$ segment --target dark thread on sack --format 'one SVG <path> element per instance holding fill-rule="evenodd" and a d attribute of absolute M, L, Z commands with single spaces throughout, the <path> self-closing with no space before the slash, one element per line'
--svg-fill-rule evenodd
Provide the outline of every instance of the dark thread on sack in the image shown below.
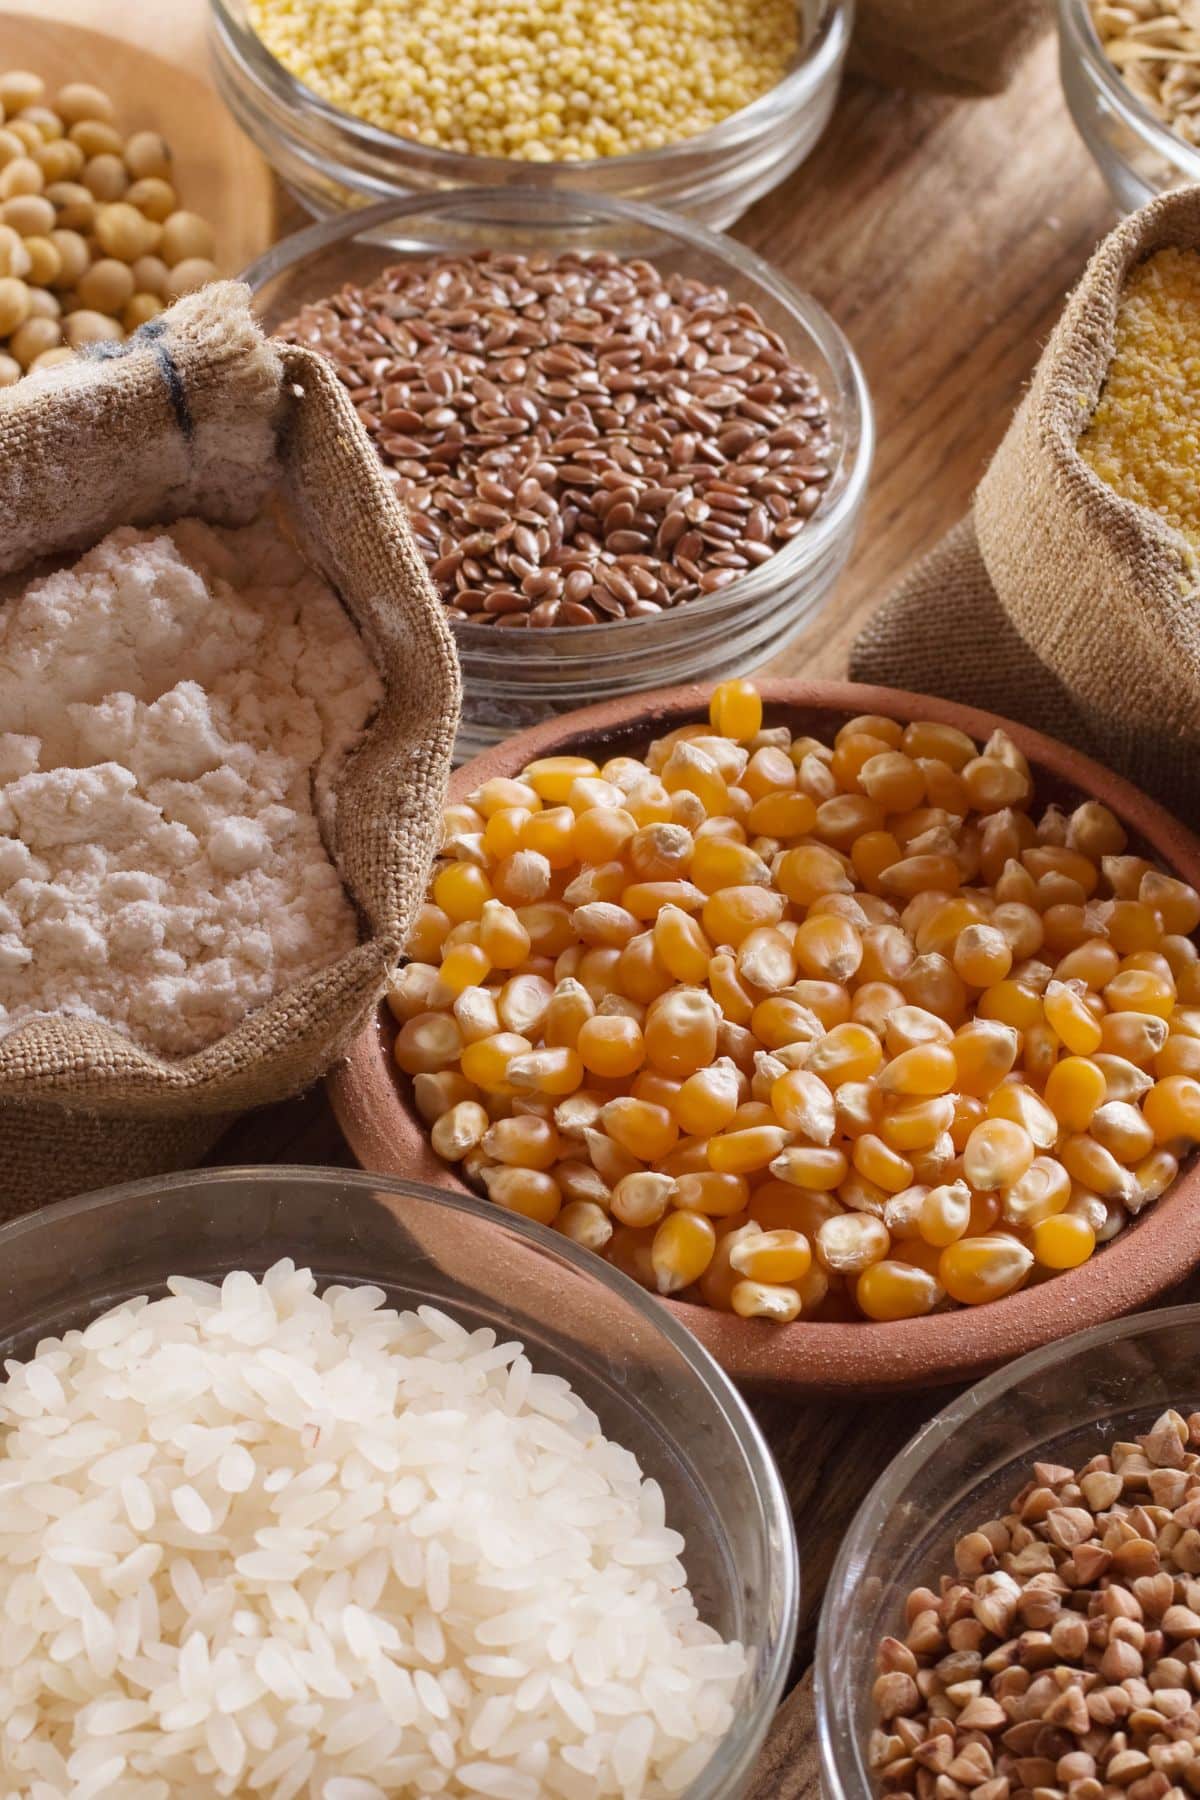
<path fill-rule="evenodd" d="M 155 318 L 145 323 L 128 339 L 116 342 L 103 341 L 86 346 L 81 353 L 90 360 L 112 360 L 129 355 L 134 350 L 148 346 L 153 349 L 168 395 L 178 428 L 185 438 L 190 440 L 194 433 L 194 425 L 183 381 L 174 360 L 165 344 L 156 341 L 164 336 L 166 328 L 162 320 Z"/>

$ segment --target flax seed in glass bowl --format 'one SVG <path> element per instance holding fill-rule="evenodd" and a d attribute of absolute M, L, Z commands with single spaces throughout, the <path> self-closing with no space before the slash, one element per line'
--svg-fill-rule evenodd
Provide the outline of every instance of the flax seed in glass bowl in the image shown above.
<path fill-rule="evenodd" d="M 541 719 L 598 701 L 690 681 L 713 682 L 747 672 L 775 654 L 822 609 L 852 547 L 864 499 L 873 448 L 873 420 L 866 385 L 853 351 L 828 315 L 757 257 L 733 241 L 645 206 L 562 193 L 474 190 L 389 204 L 306 229 L 276 246 L 246 272 L 262 322 L 271 331 L 286 331 L 301 311 L 351 284 L 361 290 L 394 266 L 489 254 L 544 258 L 599 255 L 648 262 L 662 276 L 700 283 L 727 293 L 732 308 L 748 305 L 779 338 L 789 358 L 812 378 L 829 431 L 810 512 L 773 554 L 720 588 L 661 610 L 594 623 L 513 630 L 457 618 L 454 629 L 466 687 L 459 753 L 468 756 Z M 445 554 L 434 537 L 427 552 L 432 563 Z"/>
<path fill-rule="evenodd" d="M 854 0 L 797 0 L 800 51 L 785 77 L 758 99 L 698 135 L 658 149 L 577 161 L 533 162 L 449 151 L 383 130 L 333 106 L 295 78 L 266 48 L 250 25 L 248 0 L 210 0 L 210 43 L 217 87 L 237 120 L 294 194 L 317 216 L 384 198 L 477 186 L 546 196 L 563 191 L 656 203 L 715 227 L 729 224 L 809 155 L 828 122 L 838 91 L 853 22 Z"/>

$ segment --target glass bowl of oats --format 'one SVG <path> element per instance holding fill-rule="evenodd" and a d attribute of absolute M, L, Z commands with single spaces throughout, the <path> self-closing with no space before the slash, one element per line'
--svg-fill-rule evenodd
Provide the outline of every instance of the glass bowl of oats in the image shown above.
<path fill-rule="evenodd" d="M 1062 88 L 1072 117 L 1121 211 L 1131 213 L 1162 192 L 1200 182 L 1200 0 L 1057 0 Z"/>

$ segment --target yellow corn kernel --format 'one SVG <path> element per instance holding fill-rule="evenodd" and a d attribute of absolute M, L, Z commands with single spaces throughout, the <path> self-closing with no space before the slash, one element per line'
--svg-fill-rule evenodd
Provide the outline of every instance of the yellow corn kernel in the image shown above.
<path fill-rule="evenodd" d="M 1143 1104 L 1144 1118 L 1153 1131 L 1157 1143 L 1178 1156 L 1200 1140 L 1200 1081 L 1184 1075 L 1172 1075 L 1159 1080 L 1146 1095 Z"/>
<path fill-rule="evenodd" d="M 642 1161 L 654 1162 L 668 1155 L 679 1138 L 679 1127 L 667 1107 L 629 1096 L 618 1096 L 606 1104 L 601 1115 L 602 1127 L 614 1141 Z"/>
<path fill-rule="evenodd" d="M 745 885 L 724 888 L 714 893 L 705 901 L 700 915 L 704 933 L 712 944 L 736 949 L 751 932 L 762 927 L 778 925 L 784 911 L 784 897 L 764 887 Z"/>
<path fill-rule="evenodd" d="M 831 1144 L 835 1131 L 835 1112 L 833 1096 L 825 1082 L 817 1074 L 807 1070 L 792 1070 L 775 1079 L 770 1092 L 770 1102 L 777 1121 L 786 1131 L 802 1136 L 814 1145 L 823 1146 Z"/>
<path fill-rule="evenodd" d="M 647 930 L 630 940 L 620 952 L 613 971 L 615 982 L 622 993 L 643 1005 L 648 1005 L 671 988 L 674 980 L 659 958 L 653 929 Z M 664 911 L 678 910 L 666 907 Z"/>
<path fill-rule="evenodd" d="M 493 898 L 485 902 L 479 920 L 479 946 L 494 968 L 506 970 L 518 968 L 529 956 L 531 945 L 529 936 L 514 909 Z"/>
<path fill-rule="evenodd" d="M 489 820 L 495 815 L 514 808 L 523 808 L 530 811 L 539 810 L 542 803 L 540 797 L 532 786 L 524 781 L 502 777 L 493 777 L 484 783 L 469 796 L 469 803 L 483 819 Z"/>
<path fill-rule="evenodd" d="M 825 894 L 854 892 L 854 883 L 846 872 L 843 861 L 831 850 L 819 845 L 802 845 L 786 851 L 779 858 L 773 871 L 774 881 L 781 895 L 798 906 L 808 906 Z"/>
<path fill-rule="evenodd" d="M 993 1092 L 987 1103 L 987 1116 L 1011 1120 L 1025 1128 L 1037 1150 L 1051 1150 L 1057 1142 L 1060 1127 L 1058 1118 L 1047 1102 L 1032 1089 L 1022 1083 L 1005 1081 Z"/>
<path fill-rule="evenodd" d="M 1043 920 L 1033 906 L 1018 901 L 1004 900 L 991 913 L 989 923 L 1005 937 L 1016 960 L 1024 960 L 1035 955 L 1042 947 L 1045 937 Z"/>
<path fill-rule="evenodd" d="M 528 765 L 522 772 L 521 780 L 537 794 L 541 800 L 551 806 L 565 806 L 574 782 L 581 777 L 599 777 L 602 771 L 589 759 L 577 756 L 559 755 L 540 759 Z"/>
<path fill-rule="evenodd" d="M 646 1016 L 644 1039 L 645 1056 L 659 1072 L 681 1079 L 712 1063 L 716 1055 L 719 1012 L 710 995 L 700 988 L 680 987 L 671 990 L 650 1004 Z"/>
<path fill-rule="evenodd" d="M 1122 1164 L 1139 1162 L 1154 1149 L 1155 1134 L 1150 1122 L 1136 1107 L 1125 1102 L 1106 1100 L 1096 1111 L 1088 1128 L 1089 1134 Z"/>
<path fill-rule="evenodd" d="M 1057 1063 L 1047 1076 L 1044 1093 L 1046 1102 L 1063 1128 L 1075 1133 L 1086 1131 L 1097 1109 L 1106 1100 L 1106 1084 L 1104 1076 L 1097 1064 L 1084 1057 L 1070 1055 Z"/>
<path fill-rule="evenodd" d="M 413 1099 L 421 1118 L 429 1125 L 461 1101 L 478 1099 L 478 1092 L 457 1069 L 446 1068 L 438 1071 L 416 1073 L 412 1079 Z"/>
<path fill-rule="evenodd" d="M 526 807 L 513 807 L 493 814 L 488 820 L 482 835 L 482 846 L 485 857 L 492 863 L 502 862 L 520 852 L 525 825 L 534 814 Z"/>
<path fill-rule="evenodd" d="M 744 937 L 738 947 L 735 960 L 738 975 L 743 983 L 764 993 L 775 993 L 787 987 L 794 981 L 797 972 L 796 951 L 786 935 L 770 926 L 754 929 Z"/>
<path fill-rule="evenodd" d="M 854 870 L 864 888 L 873 894 L 879 894 L 882 873 L 901 860 L 903 853 L 900 845 L 894 834 L 884 829 L 861 833 L 849 846 L 848 854 Z"/>
<path fill-rule="evenodd" d="M 950 1131 L 942 1132 L 927 1148 L 913 1148 L 906 1153 L 913 1167 L 915 1182 L 927 1185 L 937 1185 L 948 1178 L 957 1153 Z"/>
<path fill-rule="evenodd" d="M 972 1188 L 981 1192 L 1010 1187 L 1023 1176 L 1034 1160 L 1035 1147 L 1028 1133 L 1022 1126 L 1008 1119 L 989 1118 L 982 1121 L 971 1132 L 963 1151 L 963 1170 L 965 1178 Z"/>
<path fill-rule="evenodd" d="M 710 1220 L 699 1212 L 678 1210 L 669 1214 L 656 1229 L 651 1250 L 651 1260 L 659 1294 L 670 1295 L 697 1282 L 710 1264 L 716 1247 L 716 1234 Z"/>
<path fill-rule="evenodd" d="M 748 821 L 750 828 L 755 834 L 781 840 L 802 836 L 812 831 L 816 821 L 817 807 L 809 795 L 795 791 L 765 793 L 751 808 Z"/>
<path fill-rule="evenodd" d="M 491 1125 L 482 1141 L 485 1151 L 493 1161 L 509 1165 L 545 1170 L 551 1169 L 562 1153 L 562 1142 L 554 1124 L 535 1115 L 503 1117 Z"/>
<path fill-rule="evenodd" d="M 1129 1210 L 1135 1213 L 1167 1191 L 1178 1173 L 1179 1163 L 1176 1156 L 1164 1148 L 1158 1148 L 1136 1165 L 1132 1171 L 1137 1185 L 1137 1196 L 1131 1200 L 1127 1199 L 1125 1203 Z"/>
<path fill-rule="evenodd" d="M 817 1232 L 815 1248 L 819 1261 L 829 1273 L 856 1275 L 887 1256 L 891 1245 L 890 1234 L 881 1219 L 868 1214 L 846 1212 L 825 1221 Z"/>
<path fill-rule="evenodd" d="M 795 934 L 795 955 L 802 970 L 808 977 L 841 985 L 847 983 L 856 973 L 862 961 L 863 947 L 859 934 L 848 921 L 829 915 L 816 915 L 804 920 Z"/>
<path fill-rule="evenodd" d="M 946 764 L 955 772 L 960 772 L 977 754 L 977 747 L 967 734 L 954 727 L 931 721 L 916 721 L 905 727 L 900 742 L 906 753 L 914 758 L 933 758 Z"/>
<path fill-rule="evenodd" d="M 1189 884 L 1153 868 L 1146 870 L 1139 883 L 1137 899 L 1156 913 L 1165 932 L 1172 935 L 1188 936 L 1200 926 L 1200 894 Z"/>
<path fill-rule="evenodd" d="M 794 1230 L 778 1229 L 761 1232 L 758 1236 L 741 1239 L 730 1253 L 730 1263 L 733 1270 L 750 1281 L 772 1284 L 795 1282 L 808 1272 L 813 1260 L 811 1246 L 805 1234 Z"/>
<path fill-rule="evenodd" d="M 498 1165 L 483 1170 L 481 1176 L 490 1200 L 503 1208 L 545 1225 L 553 1224 L 562 1209 L 562 1194 L 557 1182 L 550 1174 L 537 1170 Z"/>
<path fill-rule="evenodd" d="M 923 777 L 928 804 L 948 812 L 962 819 L 970 812 L 970 799 L 960 774 L 939 758 L 923 757 L 913 758 Z"/>
<path fill-rule="evenodd" d="M 582 1066 L 590 1072 L 602 1077 L 618 1077 L 632 1075 L 642 1064 L 646 1056 L 646 1045 L 642 1029 L 633 1020 L 619 1016 L 597 1014 L 580 1026 L 576 1047 Z"/>
<path fill-rule="evenodd" d="M 433 1122 L 430 1133 L 430 1142 L 436 1154 L 444 1160 L 458 1163 L 471 1151 L 482 1143 L 489 1129 L 490 1122 L 485 1107 L 472 1100 L 462 1100 L 450 1108 Z"/>
<path fill-rule="evenodd" d="M 694 793 L 710 816 L 725 814 L 730 811 L 729 788 L 713 755 L 690 742 L 682 741 L 674 744 L 660 772 L 662 785 L 668 794 L 683 790 Z"/>
<path fill-rule="evenodd" d="M 944 1290 L 934 1274 L 912 1264 L 886 1257 L 868 1267 L 858 1276 L 854 1286 L 855 1303 L 866 1318 L 879 1323 L 927 1316 L 943 1298 Z"/>
<path fill-rule="evenodd" d="M 972 1196 L 966 1182 L 960 1180 L 930 1188 L 922 1200 L 916 1222 L 918 1235 L 924 1243 L 941 1249 L 962 1238 L 970 1228 Z"/>
<path fill-rule="evenodd" d="M 568 908 L 558 903 L 545 901 L 517 907 L 518 918 L 530 937 L 532 954 L 556 958 L 576 942 Z"/>
<path fill-rule="evenodd" d="M 749 886 L 770 887 L 770 868 L 749 846 L 725 837 L 704 835 L 697 839 L 688 877 L 709 896 L 726 889 Z"/>
<path fill-rule="evenodd" d="M 932 1043 L 949 1045 L 953 1039 L 953 1031 L 944 1019 L 920 1006 L 906 1003 L 889 1015 L 885 1042 L 887 1051 L 893 1059 L 897 1059 L 907 1051 L 924 1044 Z"/>
<path fill-rule="evenodd" d="M 625 847 L 625 858 L 637 882 L 652 883 L 687 879 L 695 848 L 695 841 L 690 830 L 676 823 L 656 822 L 636 830 Z"/>
<path fill-rule="evenodd" d="M 796 1187 L 823 1193 L 837 1189 L 846 1178 L 849 1168 L 848 1160 L 842 1150 L 836 1147 L 789 1145 L 770 1164 L 771 1172 L 781 1181 Z"/>
<path fill-rule="evenodd" d="M 1176 999 L 1173 982 L 1144 969 L 1126 968 L 1111 979 L 1103 990 L 1105 1003 L 1111 1012 L 1131 1012 L 1169 1019 L 1175 1007 Z"/>
<path fill-rule="evenodd" d="M 441 983 L 439 968 L 431 964 L 419 962 L 409 962 L 392 974 L 386 996 L 389 1010 L 398 1022 L 403 1023 L 421 1014 L 446 1008 L 452 995 Z"/>
<path fill-rule="evenodd" d="M 1083 983 L 1051 981 L 1046 990 L 1043 1005 L 1046 1022 L 1072 1054 L 1086 1056 L 1099 1049 L 1103 1038 L 1102 1028 L 1085 1005 L 1083 999 Z"/>
<path fill-rule="evenodd" d="M 1073 1269 L 1088 1260 L 1096 1246 L 1096 1235 L 1090 1224 L 1083 1219 L 1064 1213 L 1046 1219 L 1036 1224 L 1032 1232 L 1032 1245 L 1035 1261 L 1043 1267 L 1058 1271 Z"/>
<path fill-rule="evenodd" d="M 657 915 L 653 928 L 653 951 L 658 963 L 677 982 L 699 984 L 705 980 L 714 953 L 698 921 L 675 905 L 666 905 Z M 657 993 L 649 996 L 652 1000 L 658 997 Z"/>
<path fill-rule="evenodd" d="M 862 1177 L 888 1193 L 896 1193 L 909 1186 L 914 1178 L 911 1164 L 874 1132 L 866 1131 L 855 1139 L 852 1157 L 853 1166 Z"/>
<path fill-rule="evenodd" d="M 564 1047 L 532 1050 L 524 1039 L 517 1039 L 527 1045 L 526 1050 L 516 1052 L 509 1058 L 506 1068 L 507 1085 L 486 1089 L 490 1092 L 506 1093 L 510 1089 L 526 1093 L 533 1092 L 561 1098 L 572 1093 L 582 1084 L 584 1067 L 577 1051 Z M 482 1087 L 487 1085 L 477 1076 L 472 1076 Z M 498 1040 L 490 1039 L 484 1042 L 494 1046 Z M 468 1050 L 474 1052 L 480 1046 L 470 1045 Z M 465 1068 L 468 1052 L 464 1051 L 463 1063 Z"/>
<path fill-rule="evenodd" d="M 432 890 L 433 901 L 453 923 L 480 919 L 485 902 L 493 897 L 492 887 L 487 875 L 483 870 L 465 862 L 452 862 L 441 866 L 434 878 Z"/>
<path fill-rule="evenodd" d="M 796 789 L 796 769 L 784 749 L 772 745 L 760 745 L 750 756 L 738 784 L 750 797 L 753 803 L 781 791 L 790 792 Z"/>
<path fill-rule="evenodd" d="M 638 1229 L 655 1226 L 663 1219 L 672 1201 L 676 1186 L 675 1182 L 669 1175 L 647 1171 L 637 1171 L 621 1177 L 612 1190 L 610 1206 L 613 1216 L 622 1224 Z"/>
<path fill-rule="evenodd" d="M 1117 954 L 1107 942 L 1100 938 L 1089 938 L 1062 957 L 1054 972 L 1056 979 L 1066 982 L 1072 980 L 1082 981 L 1086 987 L 1101 991 L 1118 972 L 1121 963 Z"/>
<path fill-rule="evenodd" d="M 982 989 L 990 988 L 1007 977 L 1013 961 L 1012 949 L 1004 935 L 994 927 L 984 924 L 974 924 L 966 927 L 959 935 L 953 949 L 952 959 L 956 972 L 970 986 Z"/>
<path fill-rule="evenodd" d="M 710 699 L 709 716 L 713 729 L 723 736 L 742 742 L 752 739 L 762 728 L 763 709 L 761 700 L 753 683 L 745 680 L 730 680 L 716 686 Z"/>
<path fill-rule="evenodd" d="M 1091 1060 L 1104 1076 L 1106 1100 L 1137 1103 L 1153 1084 L 1154 1075 L 1121 1057 L 1098 1052 Z M 1200 1072 L 1200 1057 L 1197 1058 L 1197 1071 L 1185 1068 L 1165 1068 L 1160 1065 L 1174 1039 L 1169 1039 L 1168 1043 L 1155 1059 L 1155 1072 L 1159 1074 Z"/>
<path fill-rule="evenodd" d="M 939 1259 L 939 1280 L 950 1297 L 966 1305 L 984 1304 L 1015 1291 L 1028 1275 L 1034 1260 L 1032 1250 L 1015 1238 L 997 1233 L 961 1239 L 944 1248 Z"/>
<path fill-rule="evenodd" d="M 924 775 L 916 762 L 907 754 L 898 750 L 886 750 L 869 757 L 859 768 L 858 778 L 864 792 L 887 812 L 907 812 L 921 805 L 925 798 L 926 787 Z"/>
<path fill-rule="evenodd" d="M 1170 1035 L 1163 1047 L 1154 1057 L 1154 1074 L 1160 1078 L 1173 1075 L 1182 1075 L 1194 1078 L 1200 1077 L 1200 1039 L 1180 1033 Z M 1125 1099 L 1131 1096 L 1121 1095 Z"/>
<path fill-rule="evenodd" d="M 907 900 L 930 890 L 944 895 L 957 888 L 961 881 L 961 873 L 953 856 L 947 852 L 929 852 L 906 856 L 883 871 L 878 878 L 883 891 Z"/>
<path fill-rule="evenodd" d="M 966 1011 L 966 989 L 949 960 L 937 954 L 919 955 L 897 982 L 909 1003 L 956 1024 L 962 1020 Z"/>
<path fill-rule="evenodd" d="M 989 1096 L 1013 1067 L 1020 1047 L 1020 1037 L 1013 1028 L 996 1021 L 977 1019 L 957 1031 L 950 1047 L 956 1064 L 956 1087 L 963 1093 L 982 1098 Z"/>
<path fill-rule="evenodd" d="M 794 1287 L 743 1279 L 733 1285 L 730 1298 L 732 1310 L 744 1319 L 761 1318 L 777 1323 L 789 1323 L 800 1316 L 802 1305 L 800 1296 Z"/>
<path fill-rule="evenodd" d="M 906 1153 L 930 1149 L 951 1126 L 954 1116 L 954 1101 L 949 1094 L 937 1096 L 890 1101 L 879 1125 L 880 1135 L 891 1148 Z"/>
<path fill-rule="evenodd" d="M 1058 1151 L 1060 1159 L 1071 1179 L 1106 1200 L 1120 1200 L 1133 1191 L 1136 1185 L 1129 1171 L 1123 1168 L 1111 1152 L 1088 1134 L 1080 1133 L 1068 1136 Z"/>
<path fill-rule="evenodd" d="M 981 924 L 981 908 L 975 900 L 965 895 L 945 896 L 939 893 L 926 892 L 917 895 L 904 909 L 902 916 L 903 927 L 911 933 L 917 950 L 921 954 L 934 953 L 952 958 L 958 941 L 966 931 Z M 1001 946 L 1007 951 L 1007 940 L 997 934 Z"/>
<path fill-rule="evenodd" d="M 1137 951 L 1155 949 L 1162 933 L 1159 919 L 1152 907 L 1140 901 L 1119 899 L 1112 902 L 1107 918 L 1108 937 L 1113 946 L 1122 957 Z"/>
<path fill-rule="evenodd" d="M 763 1230 L 782 1230 L 800 1232 L 811 1244 L 819 1227 L 827 1218 L 836 1216 L 843 1210 L 834 1196 L 797 1189 L 773 1179 L 755 1185 L 747 1203 L 753 1220 Z"/>
<path fill-rule="evenodd" d="M 426 902 L 418 908 L 405 942 L 404 954 L 414 962 L 433 963 L 440 961 L 441 947 L 454 921 L 438 906 Z"/>
<path fill-rule="evenodd" d="M 866 1132 L 874 1132 L 881 1120 L 883 1111 L 883 1097 L 875 1085 L 868 1082 L 845 1082 L 835 1090 L 835 1117 L 839 1133 L 850 1138 L 856 1138 Z"/>
<path fill-rule="evenodd" d="M 610 806 L 591 807 L 577 815 L 572 834 L 572 847 L 575 859 L 584 864 L 602 864 L 621 857 L 637 829 L 636 821 L 620 802 Z"/>
<path fill-rule="evenodd" d="M 509 979 L 501 989 L 497 997 L 497 1010 L 504 1029 L 532 1039 L 541 1031 L 555 991 L 554 984 L 540 975 L 520 974 Z"/>
<path fill-rule="evenodd" d="M 860 984 L 854 992 L 852 999 L 852 1017 L 855 1022 L 865 1025 L 882 1041 L 885 1037 L 890 1016 L 905 1003 L 900 990 L 890 983 L 881 981 L 869 981 Z"/>
<path fill-rule="evenodd" d="M 577 959 L 573 959 L 572 977 L 584 987 L 598 1010 L 614 992 L 623 953 L 614 947 L 598 946 L 575 946 L 578 953 Z"/>
<path fill-rule="evenodd" d="M 1120 1056 L 1139 1066 L 1149 1065 L 1166 1044 L 1170 1029 L 1169 1022 L 1157 1015 L 1134 1012 L 1121 1012 L 1107 1014 L 1101 1022 L 1101 1046 L 1106 1053 Z"/>
<path fill-rule="evenodd" d="M 865 1025 L 846 1022 L 834 1026 L 816 1042 L 806 1062 L 806 1069 L 821 1079 L 828 1087 L 836 1089 L 844 1083 L 868 1081 L 882 1065 L 883 1051 L 878 1039 Z"/>
<path fill-rule="evenodd" d="M 955 1086 L 958 1079 L 958 1066 L 954 1049 L 943 1043 L 925 1040 L 899 1052 L 882 1070 L 879 1077 L 879 1086 L 885 1093 L 914 1098 L 926 1098 L 946 1094 Z"/>
<path fill-rule="evenodd" d="M 520 850 L 543 856 L 552 870 L 561 870 L 569 867 L 574 859 L 574 841 L 575 815 L 567 805 L 556 805 L 531 815 L 522 828 Z"/>
<path fill-rule="evenodd" d="M 595 1004 L 585 987 L 576 979 L 568 977 L 557 982 L 543 1016 L 542 1025 L 543 1040 L 546 1047 L 577 1049 L 579 1034 L 583 1026 L 595 1013 Z"/>
<path fill-rule="evenodd" d="M 709 1166 L 714 1172 L 740 1175 L 766 1168 L 787 1144 L 788 1133 L 778 1126 L 771 1124 L 756 1124 L 714 1136 L 709 1140 L 708 1155 Z"/>
<path fill-rule="evenodd" d="M 587 1200 L 573 1200 L 563 1205 L 554 1222 L 557 1230 L 582 1247 L 600 1253 L 605 1251 L 614 1234 L 614 1226 L 605 1208 L 596 1202 Z"/>
<path fill-rule="evenodd" d="M 896 925 L 882 923 L 870 926 L 861 934 L 862 958 L 857 973 L 860 981 L 896 983 L 909 971 L 915 959 L 914 947 L 906 932 Z"/>
<path fill-rule="evenodd" d="M 1002 1191 L 1000 1217 L 1008 1224 L 1019 1230 L 1025 1230 L 1064 1210 L 1071 1197 L 1071 1180 L 1061 1163 L 1049 1156 L 1038 1156 L 1018 1180 Z"/>
<path fill-rule="evenodd" d="M 426 1012 L 415 1016 L 403 1025 L 397 1035 L 394 1047 L 394 1059 L 401 1070 L 411 1075 L 446 1069 L 459 1060 L 463 1050 L 460 1028 L 451 1014 L 436 1012 Z M 476 1080 L 469 1068 L 462 1071 L 468 1080 Z"/>
<path fill-rule="evenodd" d="M 739 1104 L 740 1084 L 737 1069 L 730 1059 L 722 1058 L 710 1067 L 698 1070 L 682 1082 L 671 1105 L 675 1120 L 685 1132 L 706 1137 L 722 1130 L 733 1116 Z"/>
<path fill-rule="evenodd" d="M 694 1211 L 715 1217 L 726 1217 L 745 1211 L 749 1198 L 749 1185 L 744 1176 L 739 1173 L 705 1169 L 681 1174 L 676 1178 L 673 1204 L 682 1211 Z"/>

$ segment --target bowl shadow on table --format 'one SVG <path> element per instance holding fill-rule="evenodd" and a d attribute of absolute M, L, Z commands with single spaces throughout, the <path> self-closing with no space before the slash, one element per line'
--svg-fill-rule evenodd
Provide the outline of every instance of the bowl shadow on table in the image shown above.
<path fill-rule="evenodd" d="M 1200 1172 L 1191 1158 L 1173 1188 L 1087 1263 L 978 1309 L 962 1308 L 888 1325 L 805 1323 L 774 1327 L 675 1300 L 665 1303 L 735 1378 L 757 1390 L 802 1395 L 884 1393 L 962 1383 L 1060 1336 L 1154 1303 L 1200 1259 Z M 1130 852 L 1144 854 L 1200 886 L 1200 844 L 1176 821 L 1127 783 L 1067 747 L 997 716 L 926 696 L 850 684 L 761 681 L 765 725 L 786 723 L 795 734 L 827 734 L 854 714 L 876 711 L 901 719 L 928 718 L 959 726 L 980 742 L 1001 724 L 1028 754 L 1037 778 L 1037 804 L 1073 805 L 1097 796 L 1117 811 L 1128 831 Z M 383 1006 L 328 1082 L 333 1109 L 355 1154 L 366 1166 L 410 1176 L 459 1193 L 470 1193 L 457 1173 L 435 1157 L 391 1055 L 396 1025 Z M 652 693 L 544 724 L 486 753 L 456 773 L 450 795 L 457 799 L 490 775 L 509 773 L 533 757 L 564 751 L 640 754 L 654 738 L 682 723 L 706 716 L 707 692 L 695 686 Z"/>

